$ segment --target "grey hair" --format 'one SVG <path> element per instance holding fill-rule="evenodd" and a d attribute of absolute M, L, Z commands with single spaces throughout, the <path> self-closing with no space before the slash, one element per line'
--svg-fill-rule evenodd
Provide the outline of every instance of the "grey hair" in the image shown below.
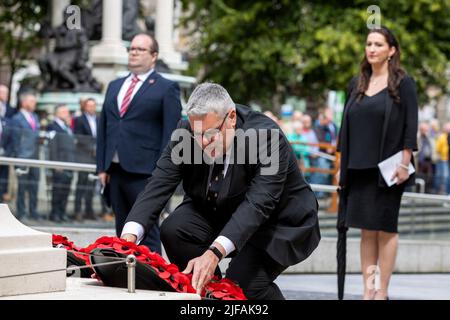
<path fill-rule="evenodd" d="M 31 96 L 36 98 L 36 94 L 32 91 L 25 91 L 21 93 L 20 93 L 18 99 L 20 104 L 29 97 Z"/>
<path fill-rule="evenodd" d="M 224 116 L 229 110 L 235 108 L 235 104 L 228 93 L 227 90 L 218 84 L 210 83 L 203 83 L 197 86 L 189 98 L 187 105 L 187 112 L 188 116 L 204 116 L 208 113 L 214 112 L 220 116 Z"/>

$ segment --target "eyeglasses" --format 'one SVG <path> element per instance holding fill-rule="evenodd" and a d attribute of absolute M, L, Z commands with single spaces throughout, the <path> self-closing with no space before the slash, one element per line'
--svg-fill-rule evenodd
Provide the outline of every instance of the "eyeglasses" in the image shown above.
<path fill-rule="evenodd" d="M 201 133 L 192 133 L 192 137 L 201 141 L 204 139 L 205 139 L 209 142 L 211 141 L 213 137 L 214 137 L 221 131 L 224 124 L 229 114 L 230 113 L 227 113 L 224 118 L 222 122 L 218 127 L 205 130 L 205 132 Z"/>
<path fill-rule="evenodd" d="M 133 51 L 137 51 L 138 53 L 142 53 L 147 51 L 151 53 L 153 53 L 156 51 L 153 51 L 147 48 L 137 47 L 130 47 L 128 48 L 127 49 L 127 50 L 129 53 Z"/>

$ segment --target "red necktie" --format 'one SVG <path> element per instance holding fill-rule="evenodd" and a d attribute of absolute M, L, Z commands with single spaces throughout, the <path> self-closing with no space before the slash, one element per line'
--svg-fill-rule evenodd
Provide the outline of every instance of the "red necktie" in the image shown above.
<path fill-rule="evenodd" d="M 28 115 L 30 116 L 28 120 L 29 120 L 29 123 L 33 131 L 36 129 L 36 123 L 34 119 L 32 114 Z"/>
<path fill-rule="evenodd" d="M 124 98 L 120 107 L 120 117 L 123 117 L 127 110 L 130 104 L 133 91 L 139 79 L 135 74 L 130 85 L 128 88 Z"/>

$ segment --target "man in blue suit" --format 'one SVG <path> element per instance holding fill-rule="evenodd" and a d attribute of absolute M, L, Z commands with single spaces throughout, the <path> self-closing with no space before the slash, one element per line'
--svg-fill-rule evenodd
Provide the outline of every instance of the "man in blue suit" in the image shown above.
<path fill-rule="evenodd" d="M 76 161 L 80 163 L 95 163 L 96 159 L 96 141 L 98 122 L 98 118 L 96 114 L 96 101 L 92 98 L 88 98 L 81 104 L 83 114 L 74 119 L 74 133 L 76 136 L 77 144 Z M 75 198 L 75 220 L 82 221 L 84 219 L 96 220 L 93 208 L 93 199 L 95 187 L 95 181 L 91 181 L 88 179 L 89 173 L 80 171 L 78 174 L 77 184 Z M 82 204 L 84 198 L 85 209 L 82 214 Z"/>
<path fill-rule="evenodd" d="M 99 122 L 97 136 L 97 169 L 102 185 L 109 183 L 109 188 L 111 203 L 116 221 L 116 234 L 120 237 L 126 219 L 138 195 L 144 188 L 155 167 L 156 163 L 170 139 L 171 134 L 181 117 L 180 91 L 178 84 L 164 78 L 154 70 L 159 51 L 157 42 L 151 35 L 139 34 L 133 38 L 129 49 L 128 66 L 130 73 L 127 77 L 118 79 L 110 83 L 107 90 Z M 142 244 L 147 245 L 151 250 L 161 253 L 161 246 L 159 236 L 159 227 L 156 223 Z"/>
<path fill-rule="evenodd" d="M 71 117 L 69 108 L 65 104 L 56 105 L 54 114 L 55 116 L 54 121 L 47 126 L 47 130 L 50 134 L 49 145 L 48 151 L 49 151 L 48 157 L 50 161 L 75 162 L 75 143 L 73 133 L 69 126 Z M 70 192 L 73 175 L 73 170 L 52 169 L 52 206 L 49 220 L 56 222 L 67 222 L 66 212 L 68 199 Z"/>
<path fill-rule="evenodd" d="M 10 106 L 8 102 L 9 91 L 8 87 L 2 84 L 0 84 L 0 117 L 9 119 L 10 118 L 16 113 L 16 109 Z"/>
<path fill-rule="evenodd" d="M 11 107 L 8 102 L 9 94 L 9 90 L 7 86 L 0 84 L 0 145 L 1 143 L 0 155 L 9 156 L 7 152 L 8 147 L 8 142 L 4 134 L 4 130 L 7 129 L 8 123 L 10 119 L 15 113 L 16 109 Z M 6 195 L 8 190 L 8 186 L 9 166 L 2 165 L 0 168 L 0 201 L 5 200 L 4 196 Z"/>
<path fill-rule="evenodd" d="M 37 100 L 34 94 L 29 91 L 20 95 L 19 99 L 21 107 L 19 111 L 12 117 L 13 155 L 18 158 L 31 159 L 38 159 L 39 153 L 39 130 L 40 128 L 38 116 L 34 112 Z M 29 201 L 29 208 L 30 218 L 36 220 L 40 218 L 37 212 L 37 199 L 39 176 L 39 168 L 21 168 L 27 172 L 18 176 L 17 214 L 17 219 L 22 219 L 25 215 L 25 197 L 28 193 Z"/>

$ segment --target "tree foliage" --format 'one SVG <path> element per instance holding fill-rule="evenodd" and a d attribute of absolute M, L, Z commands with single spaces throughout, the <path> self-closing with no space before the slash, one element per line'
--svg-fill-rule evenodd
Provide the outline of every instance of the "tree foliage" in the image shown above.
<path fill-rule="evenodd" d="M 32 58 L 33 50 L 42 47 L 42 41 L 37 35 L 41 25 L 47 14 L 47 1 L 41 0 L 30 1 L 2 0 L 0 4 L 0 64 L 9 66 L 11 78 L 15 71 L 24 66 L 26 60 Z"/>
<path fill-rule="evenodd" d="M 319 102 L 328 89 L 344 90 L 350 78 L 359 72 L 359 64 L 364 54 L 365 39 L 368 31 L 366 22 L 370 15 L 366 9 L 372 4 L 378 5 L 381 11 L 381 23 L 394 31 L 401 45 L 403 67 L 416 79 L 421 99 L 425 99 L 425 87 L 432 84 L 445 91 L 449 80 L 445 71 L 449 69 L 450 51 L 450 0 L 426 0 L 366 1 L 327 0 L 301 1 L 276 0 L 240 1 L 236 0 L 182 0 L 186 15 L 184 23 L 192 29 L 191 73 L 200 75 L 201 81 L 210 80 L 223 84 L 237 101 L 244 103 L 258 102 L 266 108 L 278 111 L 280 104 L 287 95 L 295 95 Z"/>

